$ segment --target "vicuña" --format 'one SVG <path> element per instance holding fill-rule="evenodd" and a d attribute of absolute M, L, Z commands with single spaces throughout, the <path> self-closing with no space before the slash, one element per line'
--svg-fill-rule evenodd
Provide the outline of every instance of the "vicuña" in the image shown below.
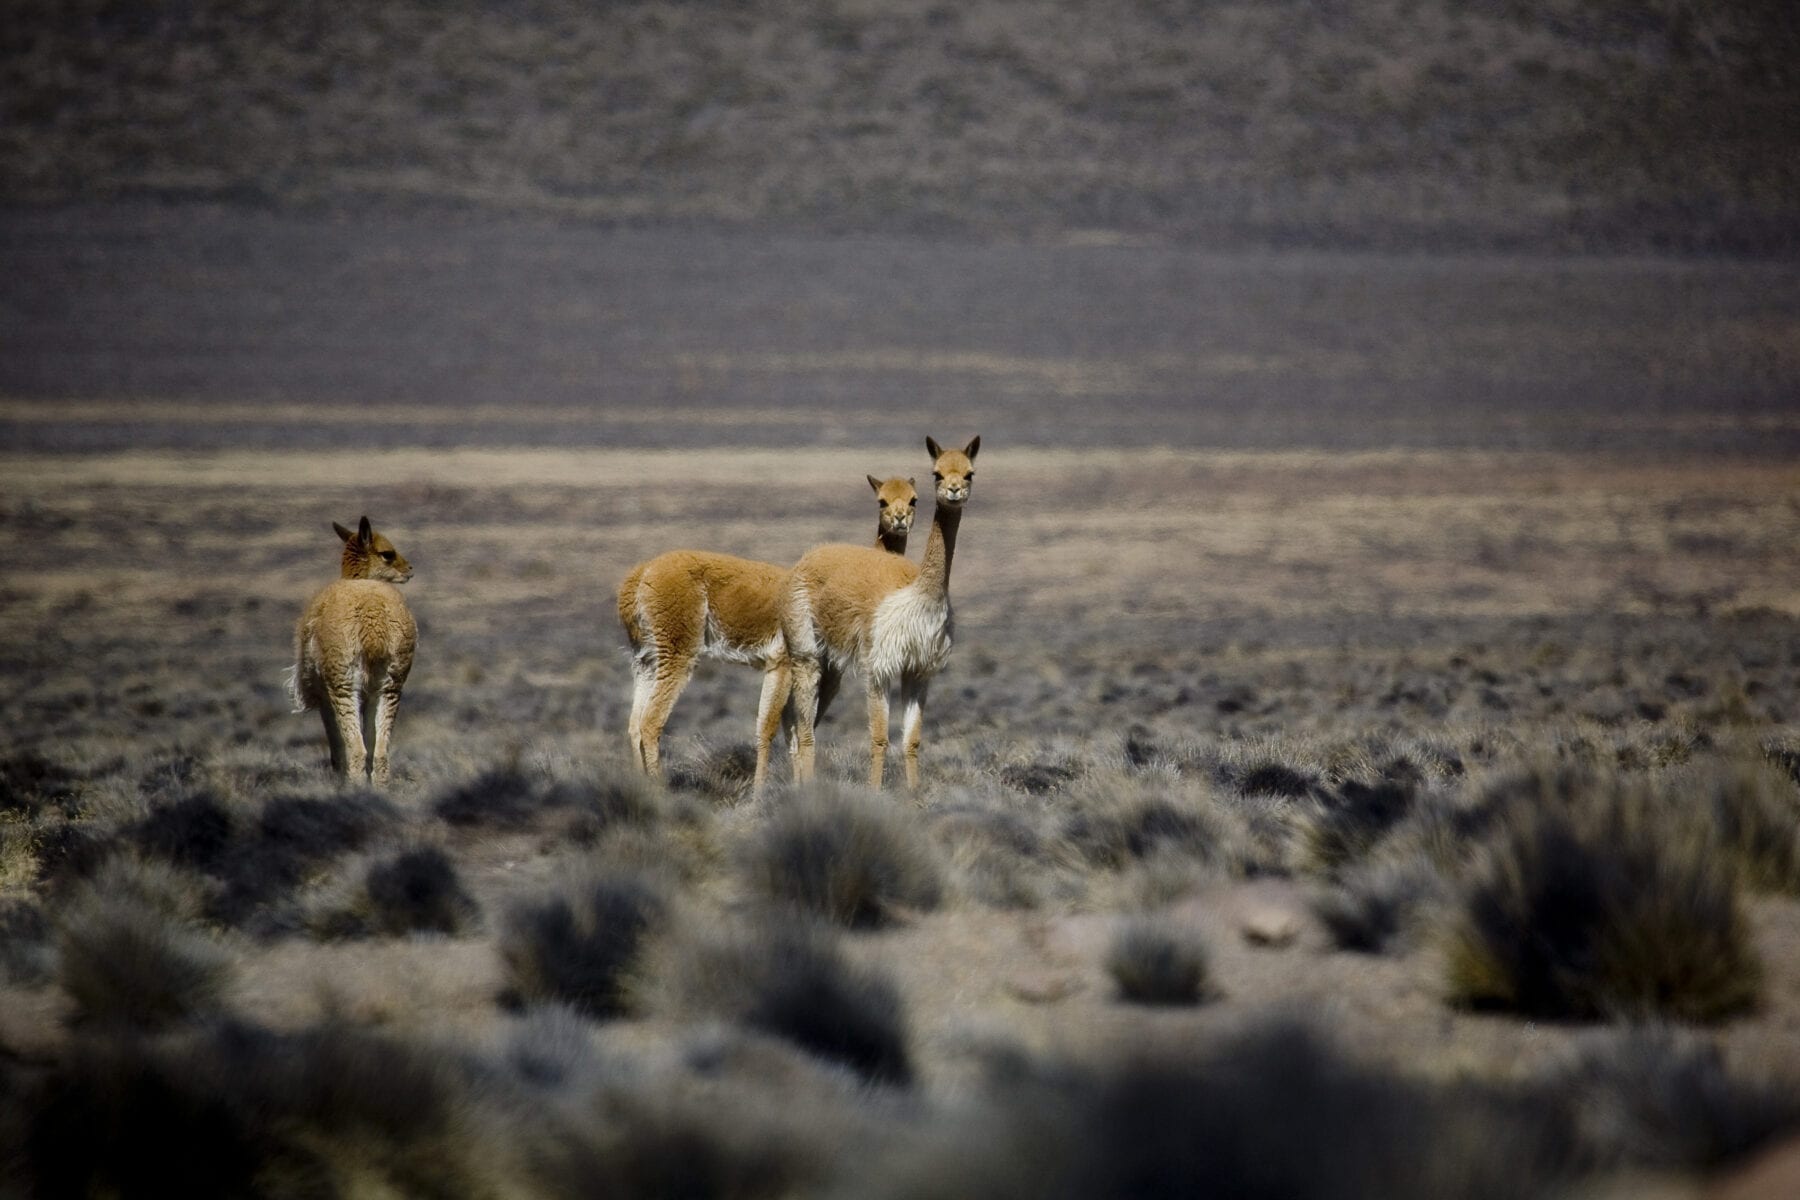
<path fill-rule="evenodd" d="M 758 753 L 754 785 L 760 789 L 766 778 L 769 746 L 778 725 L 793 729 L 795 721 L 790 704 L 778 606 L 788 570 L 778 565 L 718 553 L 677 549 L 632 567 L 618 591 L 619 616 L 633 651 L 634 693 L 627 734 L 632 755 L 646 773 L 658 775 L 660 737 L 676 702 L 702 657 L 747 664 L 766 671 L 758 719 Z M 884 557 L 903 555 L 916 509 L 917 495 L 913 479 L 880 479 L 866 476 L 878 500 L 878 520 L 874 553 Z M 830 693 L 821 688 L 819 706 L 829 705 Z"/>
<path fill-rule="evenodd" d="M 289 680 L 296 713 L 317 708 L 323 715 L 333 769 L 341 775 L 365 776 L 379 786 L 388 781 L 391 734 L 397 706 L 415 656 L 416 625 L 396 585 L 410 579 L 414 570 L 386 537 L 373 530 L 366 514 L 355 533 L 334 522 L 332 526 L 344 543 L 339 580 L 320 590 L 310 601 L 295 630 L 296 663 Z"/>
<path fill-rule="evenodd" d="M 931 529 L 922 564 L 854 545 L 824 545 L 807 552 L 789 573 L 779 612 L 792 693 L 784 705 L 794 713 L 793 750 L 796 781 L 810 780 L 814 767 L 814 725 L 825 682 L 854 664 L 866 683 L 871 744 L 870 786 L 881 787 L 889 732 L 888 690 L 898 683 L 903 710 L 904 766 L 908 787 L 917 788 L 924 705 L 930 680 L 946 664 L 953 639 L 949 579 L 962 510 L 970 495 L 979 436 L 961 450 L 945 450 L 929 437 L 925 441 L 933 462 L 935 502 Z M 783 702 L 779 668 L 765 680 L 765 702 Z M 759 758 L 766 757 L 766 744 L 759 744 Z"/>

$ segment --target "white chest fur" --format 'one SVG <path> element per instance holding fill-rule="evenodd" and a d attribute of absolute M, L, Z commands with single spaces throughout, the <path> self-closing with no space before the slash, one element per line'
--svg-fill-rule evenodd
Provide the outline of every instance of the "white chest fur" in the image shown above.
<path fill-rule="evenodd" d="M 926 591 L 915 586 L 903 588 L 886 598 L 877 609 L 870 627 L 866 661 L 871 678 L 886 685 L 909 675 L 931 676 L 940 671 L 948 659 L 952 640 L 952 616 L 948 596 Z"/>

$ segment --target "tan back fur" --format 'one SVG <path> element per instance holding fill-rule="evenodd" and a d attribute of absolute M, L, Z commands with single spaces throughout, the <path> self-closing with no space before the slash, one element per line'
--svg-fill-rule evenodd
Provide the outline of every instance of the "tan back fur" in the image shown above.
<path fill-rule="evenodd" d="M 366 776 L 379 786 L 387 782 L 392 724 L 403 687 L 410 673 L 416 648 L 417 626 L 396 585 L 412 578 L 413 568 L 386 537 L 373 530 L 365 515 L 355 533 L 336 523 L 332 526 L 344 543 L 339 579 L 313 595 L 295 629 L 295 663 L 289 683 L 297 711 L 321 710 L 334 768 L 341 775 Z"/>

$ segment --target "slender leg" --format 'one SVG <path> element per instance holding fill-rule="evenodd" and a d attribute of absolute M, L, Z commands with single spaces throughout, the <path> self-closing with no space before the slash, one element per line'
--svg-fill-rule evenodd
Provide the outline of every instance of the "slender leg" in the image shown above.
<path fill-rule="evenodd" d="M 791 753 L 793 742 L 790 701 L 792 672 L 786 658 L 782 656 L 765 669 L 758 713 L 756 762 L 753 783 L 753 794 L 760 794 L 766 782 L 770 748 L 778 729 L 785 725 L 789 727 L 789 744 Z"/>
<path fill-rule="evenodd" d="M 342 775 L 360 777 L 367 771 L 367 753 L 362 727 L 359 698 L 351 681 L 346 680 L 329 685 L 328 696 L 334 721 L 345 750 L 345 760 L 340 770 Z"/>
<path fill-rule="evenodd" d="M 791 699 L 793 720 L 792 751 L 795 783 L 805 783 L 812 778 L 814 770 L 814 720 L 821 668 L 819 658 L 790 652 Z"/>
<path fill-rule="evenodd" d="M 883 783 L 885 759 L 889 738 L 889 713 L 886 687 L 871 676 L 867 680 L 869 723 L 871 742 L 871 758 L 869 786 L 874 789 L 880 789 Z"/>
<path fill-rule="evenodd" d="M 660 736 L 677 699 L 691 677 L 697 662 L 697 657 L 658 653 L 657 674 L 640 728 L 643 761 L 646 772 L 654 776 L 660 776 L 659 758 Z"/>
<path fill-rule="evenodd" d="M 652 655 L 647 653 L 633 657 L 634 684 L 632 706 L 628 726 L 628 739 L 632 760 L 647 773 L 651 768 L 645 759 L 642 734 L 643 717 L 653 689 L 655 680 L 655 661 Z"/>
<path fill-rule="evenodd" d="M 339 775 L 347 774 L 346 749 L 343 738 L 339 730 L 333 706 L 328 702 L 319 707 L 328 741 L 332 771 Z"/>
<path fill-rule="evenodd" d="M 904 678 L 902 684 L 904 768 L 908 787 L 916 792 L 919 786 L 919 755 L 922 737 L 923 711 L 930 681 L 922 677 Z"/>
<path fill-rule="evenodd" d="M 375 714 L 371 774 L 373 782 L 377 787 L 385 787 L 389 777 L 389 752 L 392 730 L 401 694 L 400 684 L 390 674 L 382 683 Z"/>

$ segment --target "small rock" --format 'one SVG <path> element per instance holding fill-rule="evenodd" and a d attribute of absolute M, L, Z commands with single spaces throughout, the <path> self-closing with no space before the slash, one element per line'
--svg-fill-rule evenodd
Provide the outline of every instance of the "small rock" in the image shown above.
<path fill-rule="evenodd" d="M 1245 940 L 1252 945 L 1274 948 L 1286 946 L 1296 939 L 1300 931 L 1300 923 L 1296 915 L 1287 909 L 1270 905 L 1259 905 L 1246 911 L 1240 920 L 1240 929 Z"/>

